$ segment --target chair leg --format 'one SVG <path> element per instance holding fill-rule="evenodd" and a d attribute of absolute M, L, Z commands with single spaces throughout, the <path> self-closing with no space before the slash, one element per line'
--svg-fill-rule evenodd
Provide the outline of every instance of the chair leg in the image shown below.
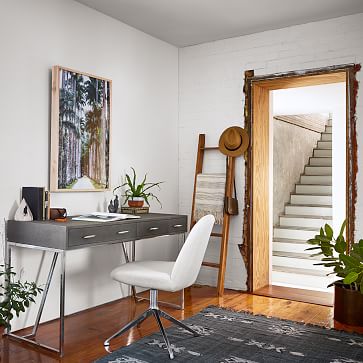
<path fill-rule="evenodd" d="M 164 318 L 186 330 L 190 332 L 196 337 L 200 336 L 201 335 L 185 324 L 171 316 L 165 312 L 161 310 L 159 310 L 159 314 Z"/>
<path fill-rule="evenodd" d="M 156 309 L 152 309 L 152 311 L 157 322 L 160 330 L 163 336 L 167 349 L 168 350 L 170 359 L 174 359 L 174 355 L 168 338 L 164 328 L 161 321 L 160 316 L 159 317 L 160 310 Z"/>
<path fill-rule="evenodd" d="M 137 318 L 133 320 L 127 324 L 114 334 L 106 340 L 105 339 L 104 345 L 105 349 L 109 352 L 110 352 L 108 348 L 109 348 L 110 342 L 113 339 L 119 336 L 125 332 L 130 329 L 134 326 L 139 324 L 154 312 L 150 309 L 149 309 L 147 310 Z"/>

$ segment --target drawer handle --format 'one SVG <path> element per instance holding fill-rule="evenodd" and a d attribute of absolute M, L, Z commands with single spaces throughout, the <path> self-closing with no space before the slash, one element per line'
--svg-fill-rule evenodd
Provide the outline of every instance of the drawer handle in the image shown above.
<path fill-rule="evenodd" d="M 181 224 L 177 224 L 172 227 L 176 228 L 180 228 L 184 226 Z"/>
<path fill-rule="evenodd" d="M 159 230 L 159 227 L 151 227 L 150 226 L 149 231 L 154 231 Z"/>
<path fill-rule="evenodd" d="M 92 234 L 94 235 L 88 235 L 82 237 L 85 239 L 90 239 L 96 237 L 96 235 Z"/>
<path fill-rule="evenodd" d="M 120 235 L 129 233 L 129 231 L 127 230 L 123 230 L 125 231 L 119 231 L 116 233 Z"/>

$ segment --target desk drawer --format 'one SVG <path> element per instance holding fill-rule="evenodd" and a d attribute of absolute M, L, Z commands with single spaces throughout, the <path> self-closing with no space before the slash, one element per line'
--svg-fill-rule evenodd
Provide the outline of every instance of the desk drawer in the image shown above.
<path fill-rule="evenodd" d="M 119 241 L 128 241 L 136 239 L 136 224 L 132 223 L 123 223 L 116 225 L 111 225 L 99 226 L 83 228 L 73 228 L 69 230 L 68 241 L 68 247 L 73 247 L 78 246 L 89 245 L 106 242 Z"/>
<path fill-rule="evenodd" d="M 165 220 L 163 221 L 148 221 L 142 222 L 138 225 L 138 229 L 137 234 L 139 239 L 146 238 L 168 234 L 168 229 L 169 223 L 168 225 L 169 220 Z"/>
<path fill-rule="evenodd" d="M 187 231 L 187 218 L 185 217 L 182 217 L 178 218 L 169 220 L 168 233 L 169 234 L 176 234 L 183 233 Z"/>

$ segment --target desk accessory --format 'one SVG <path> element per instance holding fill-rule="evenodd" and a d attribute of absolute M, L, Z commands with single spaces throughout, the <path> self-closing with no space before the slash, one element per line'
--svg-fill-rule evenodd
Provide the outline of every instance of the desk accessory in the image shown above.
<path fill-rule="evenodd" d="M 142 207 L 121 207 L 121 213 L 132 214 L 145 214 L 149 213 L 149 207 L 145 207 L 146 206 Z"/>
<path fill-rule="evenodd" d="M 149 182 L 146 182 L 147 174 L 145 174 L 144 178 L 140 184 L 137 184 L 136 179 L 137 178 L 135 168 L 131 167 L 133 173 L 132 177 L 126 173 L 125 177 L 126 181 L 121 185 L 114 188 L 113 192 L 123 187 L 127 187 L 122 196 L 125 197 L 124 204 L 128 203 L 129 207 L 138 208 L 142 208 L 145 201 L 148 206 L 150 206 L 149 201 L 150 198 L 155 199 L 159 204 L 162 209 L 162 205 L 160 201 L 157 196 L 150 191 L 152 188 L 157 187 L 160 189 L 160 185 L 164 182 L 157 182 L 153 183 Z"/>
<path fill-rule="evenodd" d="M 33 220 L 33 216 L 31 211 L 25 199 L 23 198 L 18 208 L 15 213 L 14 220 L 19 221 L 31 221 Z"/>
<path fill-rule="evenodd" d="M 67 217 L 67 212 L 65 208 L 50 208 L 50 218 L 51 220 L 60 221 L 65 221 Z"/>
<path fill-rule="evenodd" d="M 44 187 L 22 187 L 22 198 L 25 199 L 31 211 L 34 220 L 45 220 L 47 215 L 46 211 L 48 203 L 48 193 Z"/>
<path fill-rule="evenodd" d="M 84 221 L 105 222 L 111 222 L 120 220 L 131 219 L 136 219 L 141 218 L 138 216 L 125 214 L 100 212 L 94 212 L 94 213 L 72 217 L 72 220 L 80 221 Z"/>

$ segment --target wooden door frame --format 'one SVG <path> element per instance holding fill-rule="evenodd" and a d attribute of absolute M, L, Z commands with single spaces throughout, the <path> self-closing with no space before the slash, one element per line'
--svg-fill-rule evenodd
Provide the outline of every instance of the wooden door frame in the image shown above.
<path fill-rule="evenodd" d="M 346 82 L 346 191 L 347 237 L 349 245 L 354 241 L 355 223 L 355 207 L 357 196 L 356 176 L 358 168 L 357 157 L 356 114 L 356 102 L 358 87 L 356 73 L 362 68 L 358 63 L 336 66 L 260 76 L 254 76 L 254 70 L 245 71 L 244 93 L 245 97 L 244 113 L 245 123 L 245 128 L 249 134 L 251 142 L 250 147 L 246 153 L 245 170 L 245 186 L 243 236 L 243 242 L 240 248 L 247 270 L 247 290 L 252 292 L 269 284 L 269 236 L 270 232 L 269 209 L 269 162 L 268 158 L 269 148 L 270 91 L 274 90 L 342 82 Z"/>

